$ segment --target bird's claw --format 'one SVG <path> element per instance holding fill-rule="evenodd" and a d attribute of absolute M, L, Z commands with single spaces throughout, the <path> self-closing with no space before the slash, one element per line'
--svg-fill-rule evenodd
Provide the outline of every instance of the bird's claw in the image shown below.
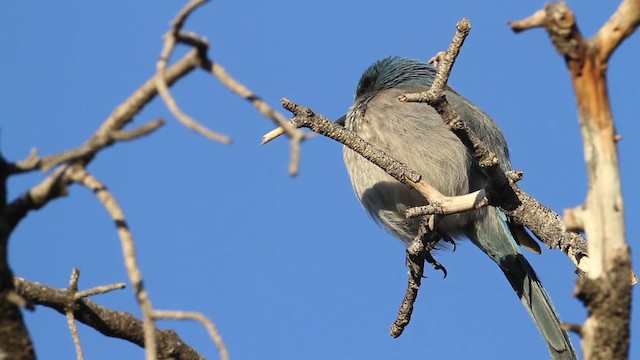
<path fill-rule="evenodd" d="M 449 243 L 452 244 L 453 250 L 452 248 L 452 252 L 455 252 L 456 250 L 456 243 L 452 238 L 444 236 L 443 239 L 444 241 Z"/>
<path fill-rule="evenodd" d="M 444 273 L 443 279 L 447 277 L 448 274 L 446 269 L 443 265 L 433 258 L 434 257 L 428 251 L 427 254 L 425 258 L 426 261 L 432 265 L 435 270 L 440 270 Z"/>

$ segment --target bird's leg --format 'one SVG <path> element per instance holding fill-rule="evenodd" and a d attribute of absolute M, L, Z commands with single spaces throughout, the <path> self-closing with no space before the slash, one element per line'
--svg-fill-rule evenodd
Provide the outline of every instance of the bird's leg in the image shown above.
<path fill-rule="evenodd" d="M 441 239 L 448 242 L 452 243 L 455 251 L 455 242 L 451 238 L 437 234 L 435 230 L 435 216 L 425 216 L 420 223 L 419 230 L 411 245 L 407 249 L 406 264 L 410 271 L 410 277 L 417 279 L 417 285 L 420 286 L 419 279 L 423 277 L 424 267 L 424 260 L 433 266 L 434 269 L 442 271 L 445 279 L 447 276 L 447 269 L 431 255 L 431 251 L 435 249 L 436 245 Z"/>
<path fill-rule="evenodd" d="M 435 231 L 436 225 L 435 227 L 436 216 L 424 217 L 421 222 L 419 231 L 417 236 L 420 237 L 420 241 L 422 242 L 424 251 L 424 260 L 431 264 L 435 270 L 442 270 L 445 278 L 447 277 L 447 270 L 442 264 L 435 260 L 431 253 L 441 239 L 448 242 L 452 242 L 455 250 L 455 242 L 450 238 L 446 236 L 442 236 Z"/>

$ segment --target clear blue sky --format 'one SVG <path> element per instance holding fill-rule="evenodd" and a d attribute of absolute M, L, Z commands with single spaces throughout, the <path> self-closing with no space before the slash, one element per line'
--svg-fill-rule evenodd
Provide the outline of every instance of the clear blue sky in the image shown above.
<path fill-rule="evenodd" d="M 387 335 L 405 289 L 404 247 L 369 219 L 354 196 L 341 157 L 341 145 L 319 137 L 303 145 L 301 174 L 294 179 L 287 176 L 288 143 L 281 139 L 261 148 L 260 136 L 273 128 L 271 123 L 201 70 L 180 81 L 172 90 L 184 110 L 214 129 L 234 137 L 234 145 L 214 144 L 179 125 L 157 99 L 135 119 L 135 125 L 163 116 L 169 123 L 151 137 L 118 145 L 99 154 L 88 169 L 108 185 L 122 205 L 134 235 L 147 287 L 156 308 L 202 311 L 216 321 L 233 359 L 393 359 L 402 357 L 440 359 L 542 359 L 548 355 L 544 342 L 497 266 L 468 242 L 460 243 L 455 253 L 444 251 L 435 255 L 450 271 L 447 280 L 429 269 L 409 329 L 397 340 Z M 334 119 L 347 111 L 360 74 L 373 61 L 392 54 L 426 59 L 448 46 L 457 20 L 467 16 L 474 26 L 454 69 L 451 85 L 490 114 L 501 125 L 511 148 L 513 166 L 526 172 L 521 187 L 558 212 L 581 203 L 586 195 L 585 168 L 573 94 L 566 67 L 541 29 L 514 35 L 505 22 L 528 16 L 543 5 L 544 1 L 516 2 L 437 1 L 374 2 L 220 1 L 209 3 L 188 20 L 186 28 L 206 36 L 212 43 L 211 57 L 276 107 L 283 95 Z M 186 1 L 139 2 L 122 0 L 105 2 L 4 2 L 0 11 L 0 41 L 4 49 L 0 62 L 0 148 L 8 160 L 23 159 L 33 146 L 46 155 L 82 144 L 121 101 L 153 74 L 167 24 Z M 23 220 L 11 240 L 10 257 L 15 273 L 34 281 L 65 288 L 73 266 L 81 268 L 81 288 L 127 280 L 115 227 L 92 193 L 75 185 L 67 198 L 57 200 Z M 619 48 L 610 61 L 609 82 L 613 111 L 618 129 L 627 221 L 627 236 L 638 264 L 639 166 L 640 144 L 637 114 L 640 36 L 636 34 Z M 575 279 L 571 262 L 559 251 L 544 251 L 542 256 L 527 255 L 548 289 L 564 321 L 580 323 L 586 312 L 572 295 Z M 25 317 L 40 359 L 69 359 L 75 356 L 64 316 L 41 306 Z M 144 352 L 136 346 L 103 336 L 81 324 L 79 330 L 87 359 L 141 358 Z M 609 16 L 618 4 L 570 1 L 584 35 L 591 36 Z M 176 329 L 186 341 L 210 359 L 218 354 L 200 325 L 163 321 L 159 326 Z M 139 314 L 130 288 L 93 299 L 102 305 Z M 38 173 L 10 179 L 10 196 L 14 198 L 43 177 Z M 640 358 L 638 347 L 633 345 L 631 358 Z M 638 331 L 633 331 L 633 344 L 640 342 Z M 636 286 L 634 305 L 640 305 Z"/>

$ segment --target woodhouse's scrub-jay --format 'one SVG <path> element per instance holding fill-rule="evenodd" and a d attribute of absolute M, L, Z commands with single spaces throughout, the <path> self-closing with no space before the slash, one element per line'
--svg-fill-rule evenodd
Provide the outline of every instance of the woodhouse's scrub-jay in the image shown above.
<path fill-rule="evenodd" d="M 429 105 L 423 103 L 399 102 L 398 97 L 403 93 L 427 91 L 434 80 L 435 70 L 424 62 L 400 57 L 390 57 L 376 62 L 365 71 L 358 84 L 354 102 L 345 118 L 345 126 L 373 145 L 420 173 L 426 181 L 446 196 L 462 195 L 483 188 L 487 182 L 477 163 L 454 133 L 447 128 L 438 113 Z M 531 316 L 548 345 L 552 359 L 577 359 L 568 335 L 560 327 L 560 320 L 548 295 L 528 262 L 519 251 L 518 244 L 540 249 L 525 232 L 518 232 L 515 240 L 507 223 L 507 217 L 499 209 L 489 206 L 479 210 L 437 217 L 436 229 L 440 234 L 453 239 L 467 237 L 499 266 Z M 427 204 L 426 199 L 417 192 L 408 188 L 356 153 L 345 146 L 343 154 L 345 163 L 357 196 L 368 213 L 387 230 L 406 244 L 410 244 L 419 231 L 420 219 L 407 219 L 404 212 L 409 208 Z M 481 110 L 448 87 L 445 92 L 448 100 L 462 118 L 475 133 L 497 156 L 504 171 L 512 170 L 505 139 L 495 122 Z"/>

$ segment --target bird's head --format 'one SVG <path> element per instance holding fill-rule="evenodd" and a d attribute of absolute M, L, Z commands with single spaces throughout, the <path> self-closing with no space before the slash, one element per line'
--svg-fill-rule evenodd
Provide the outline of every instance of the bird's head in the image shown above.
<path fill-rule="evenodd" d="M 372 92 L 388 89 L 403 85 L 414 85 L 431 86 L 436 73 L 435 69 L 423 62 L 413 59 L 395 56 L 385 58 L 374 63 L 364 72 L 358 84 L 355 96 L 356 98 Z"/>

